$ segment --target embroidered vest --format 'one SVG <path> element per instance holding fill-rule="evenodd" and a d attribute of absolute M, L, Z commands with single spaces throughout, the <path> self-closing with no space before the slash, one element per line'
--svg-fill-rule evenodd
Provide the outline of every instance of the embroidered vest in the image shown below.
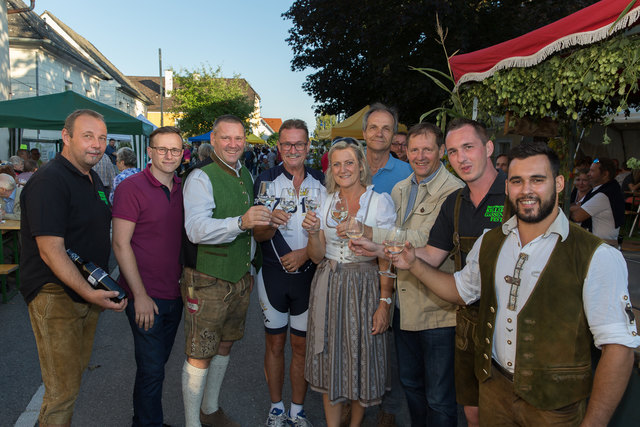
<path fill-rule="evenodd" d="M 528 300 L 517 315 L 517 341 L 514 378 L 514 389 L 516 394 L 535 407 L 544 410 L 558 409 L 588 397 L 592 383 L 591 356 L 590 347 L 593 340 L 584 311 L 582 294 L 584 282 L 593 254 L 602 241 L 575 224 L 571 224 L 568 238 L 563 242 L 559 239 Z M 497 304 L 495 288 L 495 273 L 498 255 L 506 237 L 500 227 L 485 233 L 479 255 L 482 288 L 479 313 L 480 317 L 476 338 L 475 367 L 477 379 L 484 381 L 491 377 L 491 360 Z"/>
<path fill-rule="evenodd" d="M 199 244 L 197 250 L 196 269 L 201 272 L 220 279 L 235 283 L 241 279 L 250 269 L 251 263 L 251 234 L 249 230 L 239 234 L 233 242 L 213 245 Z M 249 172 L 244 166 L 240 169 L 240 178 L 229 172 L 227 165 L 220 165 L 215 160 L 202 168 L 209 178 L 213 188 L 215 208 L 211 217 L 220 219 L 243 215 L 252 206 L 253 198 L 252 180 Z"/>

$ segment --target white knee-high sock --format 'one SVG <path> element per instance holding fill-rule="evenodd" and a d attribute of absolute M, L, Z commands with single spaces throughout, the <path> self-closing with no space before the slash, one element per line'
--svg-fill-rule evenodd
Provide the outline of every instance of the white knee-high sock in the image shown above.
<path fill-rule="evenodd" d="M 182 390 L 185 415 L 185 423 L 186 427 L 200 427 L 200 408 L 207 379 L 207 375 L 208 369 L 203 369 L 195 367 L 190 364 L 186 360 L 183 366 L 182 379 Z"/>
<path fill-rule="evenodd" d="M 221 387 L 229 362 L 230 355 L 225 356 L 217 355 L 212 360 L 209 367 L 202 405 L 202 411 L 206 414 L 210 414 L 217 411 L 219 407 L 218 401 Z"/>

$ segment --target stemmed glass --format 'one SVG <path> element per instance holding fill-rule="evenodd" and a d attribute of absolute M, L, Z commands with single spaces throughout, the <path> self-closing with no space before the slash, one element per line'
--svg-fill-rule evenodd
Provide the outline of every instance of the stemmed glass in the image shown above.
<path fill-rule="evenodd" d="M 275 193 L 275 187 L 273 181 L 261 181 L 256 199 L 255 199 L 254 203 L 263 205 L 271 209 L 271 208 L 274 203 L 276 198 Z"/>
<path fill-rule="evenodd" d="M 288 213 L 291 213 L 295 211 L 297 202 L 297 199 L 295 191 L 293 188 L 283 188 L 281 191 L 279 205 L 282 210 Z M 291 230 L 287 223 L 284 224 L 283 230 Z"/>
<path fill-rule="evenodd" d="M 331 204 L 329 212 L 332 219 L 338 224 L 342 222 L 347 218 L 348 214 L 348 208 L 346 199 L 340 197 L 339 193 L 335 193 L 333 198 Z"/>
<path fill-rule="evenodd" d="M 345 234 L 351 239 L 356 239 L 362 237 L 364 230 L 363 218 L 360 216 L 350 216 L 347 218 L 346 229 Z"/>
<path fill-rule="evenodd" d="M 320 203 L 320 192 L 318 188 L 306 188 L 301 191 L 301 194 L 304 198 L 305 212 L 316 212 L 319 207 Z"/>
<path fill-rule="evenodd" d="M 404 246 L 406 238 L 406 229 L 399 227 L 393 227 L 388 231 L 384 244 L 388 252 L 394 255 L 400 253 L 404 250 Z M 379 274 L 388 277 L 393 278 L 397 277 L 395 273 L 391 272 L 392 263 L 390 259 L 387 270 L 379 271 Z"/>

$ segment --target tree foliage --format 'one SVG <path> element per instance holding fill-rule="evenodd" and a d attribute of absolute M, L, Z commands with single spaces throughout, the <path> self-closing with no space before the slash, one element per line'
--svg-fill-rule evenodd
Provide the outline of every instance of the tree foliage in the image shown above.
<path fill-rule="evenodd" d="M 559 1 L 555 0 L 475 0 L 362 0 L 358 2 L 337 2 L 333 0 L 296 0 L 283 17 L 293 22 L 287 40 L 293 51 L 292 70 L 297 71 L 312 70 L 303 85 L 304 90 L 315 98 L 316 112 L 353 114 L 367 104 L 380 100 L 399 109 L 401 121 L 411 124 L 417 121 L 422 113 L 441 104 L 446 96 L 433 82 L 427 81 L 410 67 L 427 67 L 447 72 L 446 60 L 436 40 L 435 15 L 439 14 L 442 25 L 450 30 L 447 39 L 449 51 L 469 52 L 495 44 L 520 35 L 561 18 L 598 0 Z"/>
<path fill-rule="evenodd" d="M 247 82 L 237 76 L 233 78 L 222 78 L 220 67 L 214 70 L 209 66 L 203 66 L 199 69 L 191 70 L 182 69 L 178 72 L 174 72 L 174 88 L 171 93 L 173 103 L 170 111 L 180 117 L 179 126 L 186 136 L 198 135 L 210 131 L 216 118 L 225 114 L 232 114 L 244 121 L 249 118 L 254 109 L 253 100 L 250 100 L 247 94 Z"/>
<path fill-rule="evenodd" d="M 556 55 L 533 67 L 508 69 L 500 71 L 483 81 L 462 85 L 460 89 L 462 100 L 468 104 L 475 98 L 479 99 L 478 108 L 486 117 L 505 115 L 508 110 L 516 117 L 541 117 L 549 116 L 561 122 L 568 123 L 572 120 L 580 121 L 579 125 L 588 127 L 592 123 L 606 122 L 608 116 L 639 105 L 637 97 L 640 74 L 640 37 L 620 35 L 586 47 L 580 47 L 563 55 Z"/>
<path fill-rule="evenodd" d="M 269 136 L 266 142 L 267 145 L 271 146 L 275 146 L 279 140 L 279 132 L 275 132 Z"/>

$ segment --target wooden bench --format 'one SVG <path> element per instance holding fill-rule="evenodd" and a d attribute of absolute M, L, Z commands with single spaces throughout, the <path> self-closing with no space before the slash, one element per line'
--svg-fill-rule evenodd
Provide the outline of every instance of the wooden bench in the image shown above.
<path fill-rule="evenodd" d="M 2 303 L 6 303 L 18 292 L 19 286 L 19 264 L 0 264 L 0 283 L 2 298 Z M 15 271 L 15 285 L 14 289 L 9 292 L 7 290 L 7 276 Z"/>

